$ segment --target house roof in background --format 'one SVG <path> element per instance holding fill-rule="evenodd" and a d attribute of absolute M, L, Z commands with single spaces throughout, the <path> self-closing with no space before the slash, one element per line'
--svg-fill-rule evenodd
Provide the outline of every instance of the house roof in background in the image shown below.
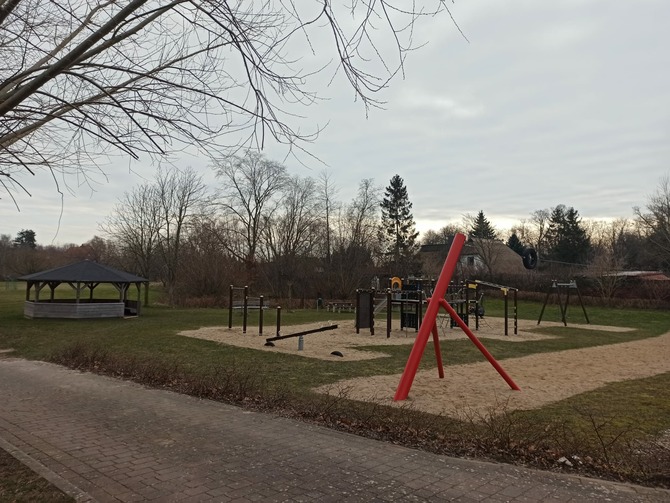
<path fill-rule="evenodd" d="M 495 239 L 485 239 L 475 238 L 467 240 L 461 252 L 461 261 L 466 257 L 482 257 L 482 249 L 486 249 L 486 254 L 489 255 L 490 265 L 491 269 L 497 273 L 516 273 L 524 271 L 522 257 L 506 245 L 503 241 Z M 447 255 L 454 237 L 450 237 L 447 243 L 441 244 L 437 244 L 421 245 L 419 252 L 427 256 L 431 255 L 443 259 Z M 480 242 L 479 247 L 474 241 L 476 240 Z"/>
<path fill-rule="evenodd" d="M 615 273 L 606 274 L 606 276 L 612 276 L 627 277 L 636 278 L 644 280 L 657 281 L 670 281 L 670 277 L 661 271 L 620 271 Z"/>

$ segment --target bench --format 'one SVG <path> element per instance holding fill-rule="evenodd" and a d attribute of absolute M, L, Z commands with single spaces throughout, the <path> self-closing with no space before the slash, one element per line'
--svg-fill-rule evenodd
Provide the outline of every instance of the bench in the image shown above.
<path fill-rule="evenodd" d="M 247 309 L 260 309 L 260 302 L 258 298 L 254 299 L 249 299 L 247 302 Z M 232 308 L 235 310 L 244 308 L 244 301 L 233 301 Z M 265 302 L 263 305 L 263 309 L 267 309 L 269 307 Z"/>
<path fill-rule="evenodd" d="M 331 301 L 326 304 L 326 311 L 337 312 L 339 313 L 345 311 L 350 312 L 354 312 L 354 306 L 353 302 L 347 301 Z"/>

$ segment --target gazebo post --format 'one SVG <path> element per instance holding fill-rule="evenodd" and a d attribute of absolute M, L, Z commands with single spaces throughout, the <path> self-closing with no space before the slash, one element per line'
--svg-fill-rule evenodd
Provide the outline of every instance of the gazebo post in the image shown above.
<path fill-rule="evenodd" d="M 144 301 L 144 306 L 148 306 L 149 304 L 149 283 L 147 280 L 144 284 L 145 288 Z M 138 297 L 138 301 L 139 303 L 139 299 Z"/>
<path fill-rule="evenodd" d="M 55 297 L 55 290 L 58 286 L 60 283 L 61 282 L 51 281 L 53 282 L 49 282 L 50 294 L 50 302 L 53 302 Z"/>
<path fill-rule="evenodd" d="M 141 284 L 142 283 L 139 282 L 135 283 L 137 291 L 137 316 L 139 316 L 141 312 Z"/>

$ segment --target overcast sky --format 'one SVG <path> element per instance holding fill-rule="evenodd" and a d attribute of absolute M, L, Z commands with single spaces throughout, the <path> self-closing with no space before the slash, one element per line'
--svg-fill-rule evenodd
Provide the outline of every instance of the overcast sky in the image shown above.
<path fill-rule="evenodd" d="M 330 99 L 307 110 L 307 118 L 315 124 L 330 123 L 309 151 L 328 165 L 342 201 L 351 200 L 361 179 L 372 178 L 382 187 L 397 173 L 405 180 L 419 230 L 435 229 L 481 210 L 498 228 L 506 228 L 537 210 L 564 204 L 576 208 L 582 217 L 592 219 L 632 217 L 632 206 L 643 206 L 670 169 L 670 5 L 667 0 L 565 0 L 561 2 L 474 0 L 458 0 L 451 9 L 468 42 L 445 16 L 423 23 L 416 39 L 428 44 L 408 57 L 405 80 L 397 79 L 382 97 L 387 102 L 385 110 L 371 110 L 367 120 L 364 108 L 353 100 L 353 93 L 339 81 L 320 93 Z M 77 190 L 77 180 L 69 180 L 74 193 L 65 192 L 63 213 L 52 179 L 39 174 L 32 186 L 33 198 L 21 198 L 19 213 L 8 198 L 0 199 L 0 233 L 14 235 L 23 228 L 36 230 L 38 244 L 83 242 L 100 233 L 97 225 L 109 214 L 117 198 L 134 185 L 152 177 L 155 169 L 146 159 L 132 165 L 116 162 L 100 165 L 109 179 L 100 174 L 94 193 L 85 183 Z M 307 168 L 289 158 L 285 162 L 290 173 L 315 176 L 325 167 L 313 161 Z M 214 182 L 207 160 L 183 156 L 177 163 L 201 170 L 206 180 Z M 266 155 L 281 161 L 283 152 L 270 144 Z"/>

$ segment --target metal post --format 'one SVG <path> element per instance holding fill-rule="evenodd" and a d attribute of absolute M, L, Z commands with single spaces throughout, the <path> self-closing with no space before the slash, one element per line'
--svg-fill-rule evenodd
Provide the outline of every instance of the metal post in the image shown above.
<path fill-rule="evenodd" d="M 373 288 L 370 293 L 369 312 L 369 317 L 370 331 L 371 335 L 374 335 L 374 301 L 376 294 L 376 290 Z"/>
<path fill-rule="evenodd" d="M 276 336 L 280 336 L 281 334 L 281 306 L 277 306 L 276 317 Z"/>
<path fill-rule="evenodd" d="M 475 301 L 475 327 L 478 332 L 479 328 L 479 321 L 480 317 L 479 302 L 479 294 L 478 296 L 479 290 L 478 291 L 479 285 L 475 283 L 474 289 Z"/>
<path fill-rule="evenodd" d="M 262 336 L 263 330 L 263 321 L 264 299 L 263 295 L 260 295 L 259 300 L 259 335 Z"/>
<path fill-rule="evenodd" d="M 554 279 L 552 283 L 553 284 L 549 288 L 545 297 L 545 299 L 537 322 L 538 326 L 540 324 L 547 304 L 550 296 L 551 294 L 551 290 L 556 284 Z"/>
<path fill-rule="evenodd" d="M 432 334 L 438 369 L 438 374 L 439 378 L 444 378 L 444 372 L 442 359 L 440 346 L 439 341 L 439 337 L 437 327 L 437 322 L 433 323 Z"/>
<path fill-rule="evenodd" d="M 515 288 L 514 293 L 514 335 L 518 335 L 518 313 L 517 294 L 518 292 Z"/>
<path fill-rule="evenodd" d="M 577 286 L 576 282 L 575 281 L 575 286 L 578 296 L 587 324 L 591 324 L 587 314 L 583 300 L 578 287 Z"/>
<path fill-rule="evenodd" d="M 361 298 L 360 289 L 356 289 L 355 303 L 356 301 L 355 308 L 356 313 L 355 320 L 355 324 L 356 334 L 360 334 L 359 317 L 359 313 L 361 312 L 360 308 Z"/>
<path fill-rule="evenodd" d="M 566 316 L 565 311 L 563 306 L 563 302 L 560 293 L 561 285 L 557 283 L 556 286 L 558 300 L 561 313 L 561 318 L 564 324 L 564 326 L 567 326 Z"/>
<path fill-rule="evenodd" d="M 418 309 L 417 328 L 417 332 L 422 322 L 423 312 L 423 290 L 419 290 L 419 302 Z"/>
<path fill-rule="evenodd" d="M 387 289 L 387 338 L 390 338 L 392 325 L 392 293 L 391 288 Z"/>
<path fill-rule="evenodd" d="M 248 305 L 248 286 L 245 286 L 244 289 L 243 313 L 243 334 L 246 334 L 247 327 Z"/>
<path fill-rule="evenodd" d="M 508 291 L 507 289 L 503 289 L 504 301 L 504 335 L 508 337 Z"/>
<path fill-rule="evenodd" d="M 233 312 L 233 297 L 234 287 L 231 283 L 229 291 L 229 303 L 228 324 L 228 328 L 231 329 L 232 328 Z"/>

